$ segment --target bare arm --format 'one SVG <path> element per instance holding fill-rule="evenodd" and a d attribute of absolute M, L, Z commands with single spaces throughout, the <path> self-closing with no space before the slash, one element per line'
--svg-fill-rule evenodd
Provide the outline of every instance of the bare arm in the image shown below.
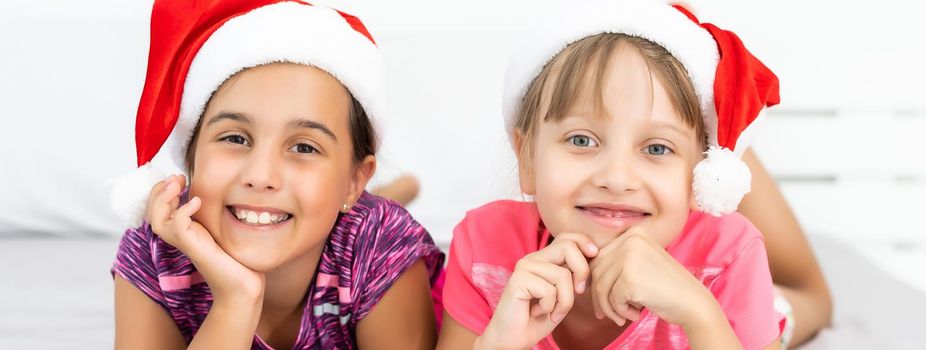
<path fill-rule="evenodd" d="M 443 315 L 443 323 L 438 341 L 437 348 L 439 350 L 443 350 L 466 349 L 466 350 L 475 349 L 474 344 L 478 338 L 478 335 L 464 327 L 454 320 L 450 314 L 445 311 Z"/>
<path fill-rule="evenodd" d="M 742 345 L 733 330 L 730 323 L 724 314 L 719 304 L 714 301 L 709 308 L 697 314 L 697 322 L 693 322 L 689 324 L 680 325 L 687 337 L 691 349 L 743 349 Z"/>
<path fill-rule="evenodd" d="M 115 286 L 114 300 L 115 304 L 115 349 L 182 349 L 186 347 L 186 342 L 177 326 L 163 308 L 134 286 L 117 274 L 114 278 Z"/>
<path fill-rule="evenodd" d="M 430 292 L 430 286 L 427 271 L 423 261 L 418 261 L 401 275 L 372 310 L 357 325 L 357 345 L 361 349 L 433 349 L 437 339 L 437 334 Z"/>
<path fill-rule="evenodd" d="M 175 323 L 162 307 L 120 276 L 115 275 L 115 349 L 186 349 L 187 344 Z M 231 349 L 235 348 L 250 349 L 260 311 L 259 303 L 256 309 L 256 315 L 249 316 L 238 307 L 229 308 L 220 303 L 214 304 L 202 326 L 188 348 L 214 348 Z"/>
<path fill-rule="evenodd" d="M 748 218 L 763 234 L 774 284 L 779 287 L 793 308 L 796 328 L 790 345 L 797 345 L 807 340 L 819 330 L 830 323 L 832 308 L 830 293 L 821 270 L 806 238 L 796 219 L 774 181 L 751 150 L 747 150 L 743 157 L 752 172 L 752 190 L 743 200 L 739 207 L 739 212 Z"/>

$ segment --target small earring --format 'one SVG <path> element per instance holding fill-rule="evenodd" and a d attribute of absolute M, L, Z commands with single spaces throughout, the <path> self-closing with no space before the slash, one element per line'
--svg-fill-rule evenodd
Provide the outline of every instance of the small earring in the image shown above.
<path fill-rule="evenodd" d="M 350 208 L 350 206 L 346 203 L 344 203 L 341 208 L 341 212 L 344 213 L 345 213 L 349 212 Z"/>

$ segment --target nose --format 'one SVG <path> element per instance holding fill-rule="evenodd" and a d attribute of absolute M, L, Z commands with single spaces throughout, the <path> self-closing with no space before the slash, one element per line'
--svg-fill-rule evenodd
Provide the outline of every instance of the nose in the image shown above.
<path fill-rule="evenodd" d="M 249 189 L 259 192 L 271 192 L 281 189 L 282 179 L 280 171 L 281 156 L 269 150 L 259 150 L 255 148 L 248 156 L 242 169 L 240 178 L 243 186 Z"/>
<path fill-rule="evenodd" d="M 605 189 L 613 193 L 633 192 L 641 188 L 640 164 L 636 164 L 636 156 L 630 152 L 609 152 L 602 155 L 592 179 L 594 185 L 599 188 Z"/>

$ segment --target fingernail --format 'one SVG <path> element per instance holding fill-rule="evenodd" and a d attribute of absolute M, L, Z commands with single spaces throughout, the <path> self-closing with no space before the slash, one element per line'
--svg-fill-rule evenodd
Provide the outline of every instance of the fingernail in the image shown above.
<path fill-rule="evenodd" d="M 596 253 L 598 252 L 598 248 L 595 244 L 591 243 L 588 243 L 587 246 L 588 250 L 592 253 Z"/>
<path fill-rule="evenodd" d="M 560 313 L 555 313 L 551 315 L 552 321 L 555 323 L 560 323 L 563 319 L 565 315 L 566 314 Z"/>
<path fill-rule="evenodd" d="M 600 320 L 604 318 L 604 316 L 597 310 L 595 310 L 595 317 Z"/>
<path fill-rule="evenodd" d="M 580 281 L 576 286 L 576 290 L 578 294 L 582 294 L 584 292 L 586 285 L 586 281 Z"/>
<path fill-rule="evenodd" d="M 168 190 L 175 190 L 177 187 L 178 186 L 176 182 L 172 181 L 170 181 L 166 188 Z"/>

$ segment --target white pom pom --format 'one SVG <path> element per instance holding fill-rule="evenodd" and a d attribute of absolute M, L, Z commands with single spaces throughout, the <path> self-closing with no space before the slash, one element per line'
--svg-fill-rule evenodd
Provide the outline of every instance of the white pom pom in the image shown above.
<path fill-rule="evenodd" d="M 694 171 L 693 188 L 697 205 L 701 211 L 716 216 L 730 213 L 736 210 L 743 196 L 751 190 L 751 174 L 747 165 L 729 149 L 711 146 L 706 153 L 707 157 L 696 165 Z"/>
<path fill-rule="evenodd" d="M 148 197 L 151 190 L 154 185 L 167 177 L 164 173 L 149 163 L 113 181 L 112 190 L 110 194 L 110 204 L 112 209 L 122 220 L 125 225 L 130 228 L 140 227 L 145 216 Z"/>

